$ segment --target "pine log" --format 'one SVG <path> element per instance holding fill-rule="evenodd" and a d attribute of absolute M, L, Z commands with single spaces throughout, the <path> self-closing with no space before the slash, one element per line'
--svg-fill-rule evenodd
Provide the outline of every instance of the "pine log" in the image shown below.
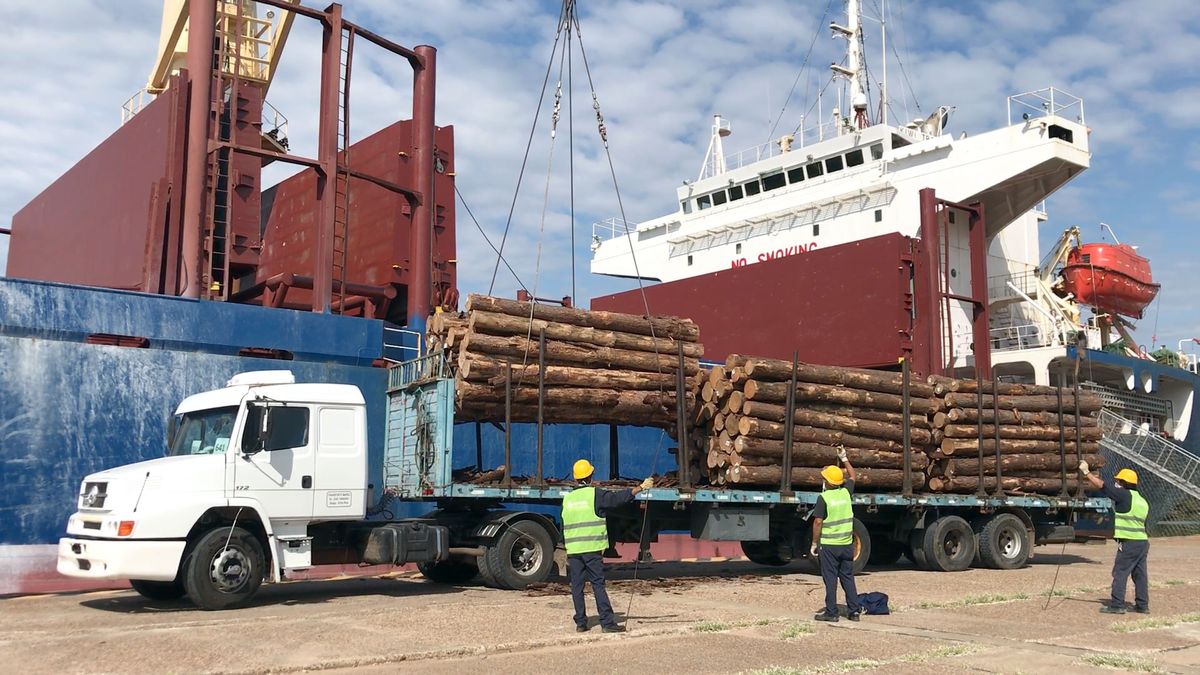
<path fill-rule="evenodd" d="M 1027 412 L 1000 409 L 999 418 L 1001 424 L 1041 425 L 1057 427 L 1060 421 L 1057 411 Z M 980 419 L 978 408 L 952 408 L 946 411 L 935 413 L 932 425 L 938 429 L 951 423 L 972 424 Z M 1082 427 L 1091 427 L 1098 426 L 1097 418 L 1090 416 L 1081 416 L 1077 418 L 1072 414 L 1064 414 L 1061 419 L 1061 423 L 1071 428 L 1077 424 Z M 991 424 L 996 417 L 993 408 L 987 406 L 983 411 L 982 422 Z"/>
<path fill-rule="evenodd" d="M 740 367 L 736 367 L 729 371 L 728 372 L 728 379 L 731 383 L 736 384 L 743 381 L 748 377 L 744 369 Z"/>
<path fill-rule="evenodd" d="M 694 342 L 699 340 L 699 328 L 692 320 L 663 316 L 643 316 L 601 311 L 593 311 L 517 301 L 494 297 L 471 294 L 466 304 L 466 309 L 496 312 L 521 317 L 539 319 L 581 326 Z"/>
<path fill-rule="evenodd" d="M 714 365 L 709 371 L 707 381 L 715 385 L 716 383 L 727 379 L 725 368 L 719 365 Z"/>
<path fill-rule="evenodd" d="M 712 402 L 716 400 L 716 393 L 712 382 L 705 382 L 700 391 L 702 400 L 706 402 Z"/>
<path fill-rule="evenodd" d="M 755 467 L 741 465 L 730 468 L 726 475 L 728 484 L 745 485 L 778 486 L 782 475 L 782 467 Z M 887 469 L 856 469 L 855 489 L 897 489 L 903 487 L 903 471 Z M 815 488 L 823 483 L 819 468 L 794 468 L 791 472 L 791 484 L 795 487 L 806 487 Z M 926 478 L 922 473 L 912 472 L 912 484 L 914 488 L 924 487 Z"/>
<path fill-rule="evenodd" d="M 547 360 L 556 364 L 571 365 L 605 369 L 624 369 L 658 373 L 675 373 L 678 368 L 677 356 L 619 349 L 554 341 L 548 339 L 545 344 Z M 457 347 L 461 353 L 472 352 L 519 359 L 524 363 L 537 362 L 539 353 L 538 340 L 517 336 L 500 337 L 470 332 Z M 692 375 L 699 370 L 698 359 L 684 359 L 685 374 Z"/>
<path fill-rule="evenodd" d="M 505 314 L 476 310 L 470 313 L 468 331 L 498 336 L 526 336 L 534 339 L 544 329 L 547 340 L 555 340 L 661 354 L 676 355 L 681 344 L 686 358 L 700 358 L 703 354 L 703 346 L 693 342 L 682 342 L 667 338 L 653 338 L 646 336 L 616 331 L 536 319 L 530 320 L 527 315 L 519 317 Z"/>
<path fill-rule="evenodd" d="M 806 383 L 847 386 L 865 390 L 899 395 L 903 393 L 903 382 L 901 373 L 799 363 L 796 369 L 797 381 Z M 744 369 L 747 377 L 762 381 L 789 382 L 792 375 L 792 362 L 754 357 L 747 360 Z M 916 378 L 911 378 L 909 392 L 912 397 L 930 398 L 934 396 L 934 388 Z"/>
<path fill-rule="evenodd" d="M 655 407 L 662 405 L 669 405 L 673 408 L 675 404 L 675 392 L 630 391 L 602 388 L 548 387 L 544 389 L 544 404 L 553 406 L 568 405 L 611 407 L 619 404 L 626 405 L 643 405 Z M 456 398 L 460 401 L 494 401 L 503 402 L 505 397 L 504 388 L 465 382 L 459 382 L 456 388 Z M 521 404 L 536 404 L 538 397 L 537 386 L 513 387 L 512 394 L 513 402 Z M 684 394 L 690 405 L 694 402 L 694 397 L 690 393 Z"/>
<path fill-rule="evenodd" d="M 741 413 L 745 401 L 743 392 L 736 389 L 729 393 L 729 395 L 725 400 L 723 406 L 724 410 L 731 413 Z"/>
<path fill-rule="evenodd" d="M 735 354 L 731 354 L 726 357 L 725 366 L 726 371 L 730 370 L 736 367 L 744 367 L 751 357 Z"/>
<path fill-rule="evenodd" d="M 636 371 L 612 370 L 550 365 L 546 367 L 545 386 L 607 388 L 625 390 L 653 390 L 674 392 L 676 387 L 676 376 L 669 373 L 651 373 Z M 474 382 L 486 382 L 491 385 L 503 387 L 507 362 L 476 354 L 471 354 L 459 362 L 459 375 L 461 379 Z M 535 363 L 524 365 L 518 362 L 512 365 L 514 386 L 537 386 L 539 366 Z"/>
<path fill-rule="evenodd" d="M 1000 465 L 1004 476 L 1023 476 L 1028 471 L 1059 471 L 1061 467 L 1061 458 L 1056 454 L 1014 454 L 1001 456 Z M 948 462 L 945 468 L 947 476 L 964 475 L 969 476 L 978 474 L 980 462 L 977 458 L 955 459 Z M 1086 454 L 1083 458 L 1093 468 L 1102 468 L 1105 463 L 1104 456 L 1097 454 Z M 996 456 L 985 456 L 982 463 L 985 474 L 995 473 L 997 463 Z M 1066 461 L 1067 476 L 1073 476 L 1077 471 L 1077 461 L 1074 454 L 1068 454 Z"/>
<path fill-rule="evenodd" d="M 650 410 L 644 406 L 628 409 L 619 407 L 603 409 L 583 409 L 573 406 L 561 407 L 545 407 L 543 415 L 546 424 L 611 424 L 656 427 L 669 430 L 675 428 L 674 410 Z M 477 401 L 464 403 L 456 416 L 456 420 L 503 423 L 505 416 L 504 402 Z M 537 421 L 537 405 L 522 404 L 512 406 L 512 419 L 514 423 L 531 423 Z"/>
<path fill-rule="evenodd" d="M 1040 411 L 1052 411 L 1057 412 L 1058 404 L 1057 396 L 1037 395 L 1024 396 L 1020 395 L 1001 395 L 997 397 L 1000 410 L 1017 410 L 1029 412 Z M 944 398 L 945 408 L 978 408 L 978 399 L 980 395 L 964 393 L 949 393 Z M 1083 392 L 1079 399 L 1079 408 L 1082 414 L 1096 413 L 1101 407 L 1101 401 L 1098 395 Z M 1076 406 L 1073 393 L 1062 397 L 1064 410 L 1073 412 Z M 984 408 L 993 407 L 993 395 L 982 395 Z"/>
<path fill-rule="evenodd" d="M 848 458 L 854 466 L 882 468 L 903 468 L 903 453 L 865 448 L 845 447 Z M 814 443 L 794 442 L 792 453 L 794 466 L 825 466 L 837 463 L 837 453 L 840 448 Z M 776 465 L 781 464 L 784 452 L 784 442 L 761 439 L 749 439 L 740 443 L 742 450 L 736 452 L 738 445 L 735 440 L 733 456 L 766 458 Z M 910 461 L 913 469 L 923 469 L 930 464 L 929 458 L 922 452 L 913 452 Z"/>
<path fill-rule="evenodd" d="M 1060 429 L 1056 427 L 1009 425 L 1002 424 L 998 426 L 987 424 L 980 425 L 952 424 L 943 428 L 946 438 L 977 438 L 981 427 L 984 438 L 994 438 L 997 428 L 1001 439 L 1018 439 L 1051 440 L 1055 441 L 1059 439 Z M 1078 430 L 1080 439 L 1084 441 L 1098 441 L 1103 436 L 1100 427 L 1083 427 Z M 1065 439 L 1074 441 L 1076 437 L 1076 429 L 1072 427 L 1063 429 Z"/>
<path fill-rule="evenodd" d="M 878 410 L 846 405 L 804 402 L 802 408 L 809 410 L 851 417 L 857 419 L 885 422 L 901 426 L 904 418 L 901 413 Z M 785 406 L 756 401 L 743 403 L 742 410 L 744 414 L 780 422 L 784 420 L 786 412 Z M 914 428 L 931 429 L 931 423 L 926 415 L 910 414 L 910 426 Z"/>
<path fill-rule="evenodd" d="M 779 466 L 780 462 L 780 458 L 774 458 L 750 455 L 741 455 L 731 452 L 728 456 L 728 466 L 735 466 L 743 465 L 748 466 Z M 803 466 L 800 464 L 795 464 L 795 466 Z"/>
<path fill-rule="evenodd" d="M 1057 396 L 1057 387 L 1032 384 L 999 382 L 997 390 L 1000 395 L 1015 395 L 1019 396 L 1042 395 Z M 959 379 L 936 375 L 932 375 L 926 380 L 933 385 L 941 385 L 944 389 L 944 393 L 956 392 L 961 393 L 977 393 L 981 392 L 977 379 Z M 991 380 L 985 380 L 982 384 L 982 392 L 986 394 L 993 394 L 993 384 Z M 1064 394 L 1070 393 L 1074 390 L 1065 387 Z"/>
<path fill-rule="evenodd" d="M 903 412 L 903 402 L 901 396 L 833 385 L 803 383 L 797 385 L 796 392 L 797 400 L 860 406 L 897 412 Z M 748 379 L 743 388 L 746 399 L 778 403 L 786 401 L 788 383 L 763 382 L 753 379 Z M 910 397 L 910 413 L 919 413 L 932 414 L 942 407 L 936 399 Z"/>
<path fill-rule="evenodd" d="M 896 451 L 902 450 L 902 444 L 895 441 L 852 434 L 841 431 L 793 424 L 793 441 L 821 443 L 836 446 L 846 445 L 857 447 Z M 749 426 L 752 434 L 741 434 L 740 438 L 751 436 L 762 439 L 782 440 L 784 436 L 784 424 L 757 420 L 748 425 L 744 422 L 755 419 L 743 417 L 738 428 L 739 433 Z"/>
<path fill-rule="evenodd" d="M 1000 439 L 1000 454 L 1024 454 L 1059 453 L 1059 441 L 1015 439 Z M 978 443 L 976 439 L 946 439 L 939 445 L 939 450 L 942 455 L 952 456 L 977 454 Z M 1086 441 L 1081 444 L 1082 454 L 1093 454 L 1098 451 L 1099 443 Z M 984 437 L 983 446 L 985 454 L 995 454 L 996 450 L 995 440 Z M 1076 453 L 1074 441 L 1070 439 L 1064 444 L 1069 457 Z"/>
<path fill-rule="evenodd" d="M 493 470 L 483 472 L 472 478 L 469 482 L 481 484 L 484 483 L 490 483 L 499 481 L 505 476 L 507 469 L 505 465 L 500 465 L 499 467 Z"/>
<path fill-rule="evenodd" d="M 1049 494 L 1057 494 L 1062 491 L 1063 483 L 1060 479 L 1041 478 L 1002 477 L 1001 488 L 1007 492 L 1015 492 Z M 929 479 L 929 488 L 931 492 L 948 493 L 974 493 L 978 488 L 979 482 L 977 477 L 962 476 L 953 478 L 935 477 Z M 989 492 L 995 489 L 997 481 L 995 477 L 984 477 L 984 489 Z M 1075 493 L 1078 483 L 1077 479 L 1067 478 L 1067 492 Z"/>
<path fill-rule="evenodd" d="M 712 429 L 718 432 L 726 429 L 726 415 L 719 413 L 712 418 Z"/>
<path fill-rule="evenodd" d="M 821 412 L 798 407 L 794 412 L 794 422 L 805 426 L 848 432 L 854 434 L 903 442 L 903 427 L 898 425 Z M 747 435 L 759 435 L 747 427 L 755 429 L 765 424 L 778 424 L 782 429 L 782 420 L 786 415 L 786 406 L 779 406 L 778 414 L 772 416 L 779 418 L 780 422 L 744 415 L 740 433 Z M 926 445 L 931 443 L 932 437 L 928 430 L 912 428 L 910 432 L 911 443 L 918 445 Z"/>

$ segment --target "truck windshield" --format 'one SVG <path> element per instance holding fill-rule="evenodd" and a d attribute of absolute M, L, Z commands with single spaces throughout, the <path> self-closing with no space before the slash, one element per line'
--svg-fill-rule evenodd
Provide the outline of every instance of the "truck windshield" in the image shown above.
<path fill-rule="evenodd" d="M 179 416 L 175 435 L 170 450 L 170 456 L 206 454 L 220 454 L 225 452 L 229 445 L 238 408 L 234 406 L 189 412 Z"/>

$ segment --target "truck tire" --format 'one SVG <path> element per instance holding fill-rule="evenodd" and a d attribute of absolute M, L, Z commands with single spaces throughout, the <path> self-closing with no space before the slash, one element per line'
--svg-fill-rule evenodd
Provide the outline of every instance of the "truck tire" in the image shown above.
<path fill-rule="evenodd" d="M 865 570 L 872 553 L 872 543 L 870 533 L 867 527 L 859 520 L 856 517 L 853 522 L 853 544 L 854 548 L 853 571 L 855 575 L 860 574 Z"/>
<path fill-rule="evenodd" d="M 553 567 L 555 546 L 553 539 L 543 526 L 533 521 L 524 520 L 509 524 L 486 548 L 484 556 L 486 563 L 480 565 L 481 574 L 486 564 L 487 573 L 492 576 L 498 588 L 517 590 L 522 589 L 532 583 L 546 581 Z"/>
<path fill-rule="evenodd" d="M 911 531 L 909 537 L 908 546 L 906 550 L 906 555 L 914 564 L 917 569 L 924 570 L 930 569 L 925 557 L 924 542 L 925 528 L 919 528 Z"/>
<path fill-rule="evenodd" d="M 445 560 L 447 561 L 418 563 L 418 568 L 424 577 L 433 582 L 453 585 L 467 583 L 479 575 L 479 568 L 474 562 L 463 560 Z"/>
<path fill-rule="evenodd" d="M 968 522 L 960 516 L 948 515 L 939 518 L 925 528 L 922 544 L 922 549 L 926 563 L 931 570 L 949 572 L 963 571 L 969 568 L 975 558 L 976 548 L 975 534 Z"/>
<path fill-rule="evenodd" d="M 767 566 L 785 566 L 793 560 L 790 551 L 786 553 L 776 541 L 740 541 L 741 548 L 745 556 L 751 561 L 757 564 Z"/>
<path fill-rule="evenodd" d="M 1010 513 L 998 513 L 985 522 L 978 535 L 979 558 L 984 565 L 996 569 L 1015 569 L 1023 567 L 1029 558 L 1030 550 L 1030 542 L 1024 522 L 1018 517 Z"/>
<path fill-rule="evenodd" d="M 165 601 L 178 600 L 186 594 L 182 581 L 178 579 L 169 582 L 129 579 L 132 589 L 145 598 L 158 601 Z"/>
<path fill-rule="evenodd" d="M 182 577 L 185 590 L 192 602 L 202 609 L 213 610 L 232 608 L 248 601 L 259 589 L 266 571 L 265 558 L 261 544 L 255 536 L 243 528 L 222 526 L 208 531 L 202 534 L 191 549 L 184 563 Z"/>

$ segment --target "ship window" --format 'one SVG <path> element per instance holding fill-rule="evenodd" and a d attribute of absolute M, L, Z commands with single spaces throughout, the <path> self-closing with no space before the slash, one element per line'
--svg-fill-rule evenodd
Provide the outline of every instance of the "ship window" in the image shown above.
<path fill-rule="evenodd" d="M 787 175 L 788 181 L 793 184 L 798 183 L 804 180 L 804 170 L 802 166 L 788 170 Z"/>
<path fill-rule="evenodd" d="M 823 170 L 821 162 L 816 162 L 807 166 L 807 174 L 810 179 L 823 175 Z"/>
<path fill-rule="evenodd" d="M 723 190 L 712 193 L 712 200 L 714 206 L 725 204 L 727 200 L 727 193 Z"/>
<path fill-rule="evenodd" d="M 871 159 L 878 160 L 882 158 L 883 154 L 883 147 L 882 143 L 876 143 L 870 146 Z"/>
<path fill-rule="evenodd" d="M 948 215 L 948 222 L 953 225 L 956 221 L 956 216 L 954 210 L 947 211 Z"/>
<path fill-rule="evenodd" d="M 734 201 L 739 200 L 743 198 L 743 191 L 742 186 L 738 185 L 730 187 L 728 191 L 729 193 L 729 200 Z"/>
<path fill-rule="evenodd" d="M 874 213 L 874 218 L 875 222 L 882 222 L 882 209 L 876 209 Z"/>
<path fill-rule="evenodd" d="M 692 211 L 692 205 L 691 200 L 683 200 L 681 203 L 682 212 L 685 214 L 690 214 Z"/>
<path fill-rule="evenodd" d="M 814 237 L 819 236 L 820 228 L 820 224 L 816 222 L 813 226 L 813 235 Z"/>
<path fill-rule="evenodd" d="M 751 181 L 744 184 L 745 192 L 747 196 L 757 195 L 760 191 L 760 185 L 757 179 L 752 181 Z"/>
<path fill-rule="evenodd" d="M 741 254 L 742 250 L 742 245 L 741 243 L 737 243 L 735 247 L 735 253 L 737 254 Z"/>
<path fill-rule="evenodd" d="M 687 257 L 687 265 L 690 266 L 693 264 L 693 256 L 689 254 Z"/>
<path fill-rule="evenodd" d="M 786 180 L 783 172 L 780 172 L 765 176 L 762 179 L 763 190 L 768 191 L 777 189 L 786 185 Z"/>
<path fill-rule="evenodd" d="M 1090 264 L 1090 254 L 1083 254 L 1082 257 L 1082 264 Z"/>
<path fill-rule="evenodd" d="M 857 149 L 846 154 L 845 158 L 847 167 L 854 167 L 862 165 L 864 162 L 864 157 L 861 149 Z"/>
<path fill-rule="evenodd" d="M 1063 140 L 1069 143 L 1073 143 L 1073 131 L 1059 125 L 1050 125 L 1047 130 L 1049 138 Z"/>
<path fill-rule="evenodd" d="M 708 195 L 703 195 L 697 198 L 697 205 L 699 210 L 704 210 L 712 206 L 711 197 Z"/>
<path fill-rule="evenodd" d="M 844 166 L 842 157 L 840 155 L 831 157 L 825 160 L 826 169 L 828 173 L 833 173 L 842 170 Z"/>

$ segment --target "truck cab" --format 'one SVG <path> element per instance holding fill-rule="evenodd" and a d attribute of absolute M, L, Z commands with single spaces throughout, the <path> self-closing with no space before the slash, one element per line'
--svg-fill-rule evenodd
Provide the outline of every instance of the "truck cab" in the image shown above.
<path fill-rule="evenodd" d="M 254 593 L 263 579 L 280 580 L 282 572 L 312 566 L 312 525 L 364 520 L 367 507 L 366 409 L 362 394 L 355 386 L 330 384 L 297 384 L 289 371 L 260 371 L 238 374 L 221 389 L 192 395 L 179 404 L 170 426 L 166 456 L 91 474 L 81 482 L 77 510 L 68 520 L 67 535 L 59 541 L 57 570 L 64 575 L 97 579 L 129 579 L 137 592 L 156 599 L 178 598 L 186 593 L 201 606 L 221 607 L 241 601 Z"/>

